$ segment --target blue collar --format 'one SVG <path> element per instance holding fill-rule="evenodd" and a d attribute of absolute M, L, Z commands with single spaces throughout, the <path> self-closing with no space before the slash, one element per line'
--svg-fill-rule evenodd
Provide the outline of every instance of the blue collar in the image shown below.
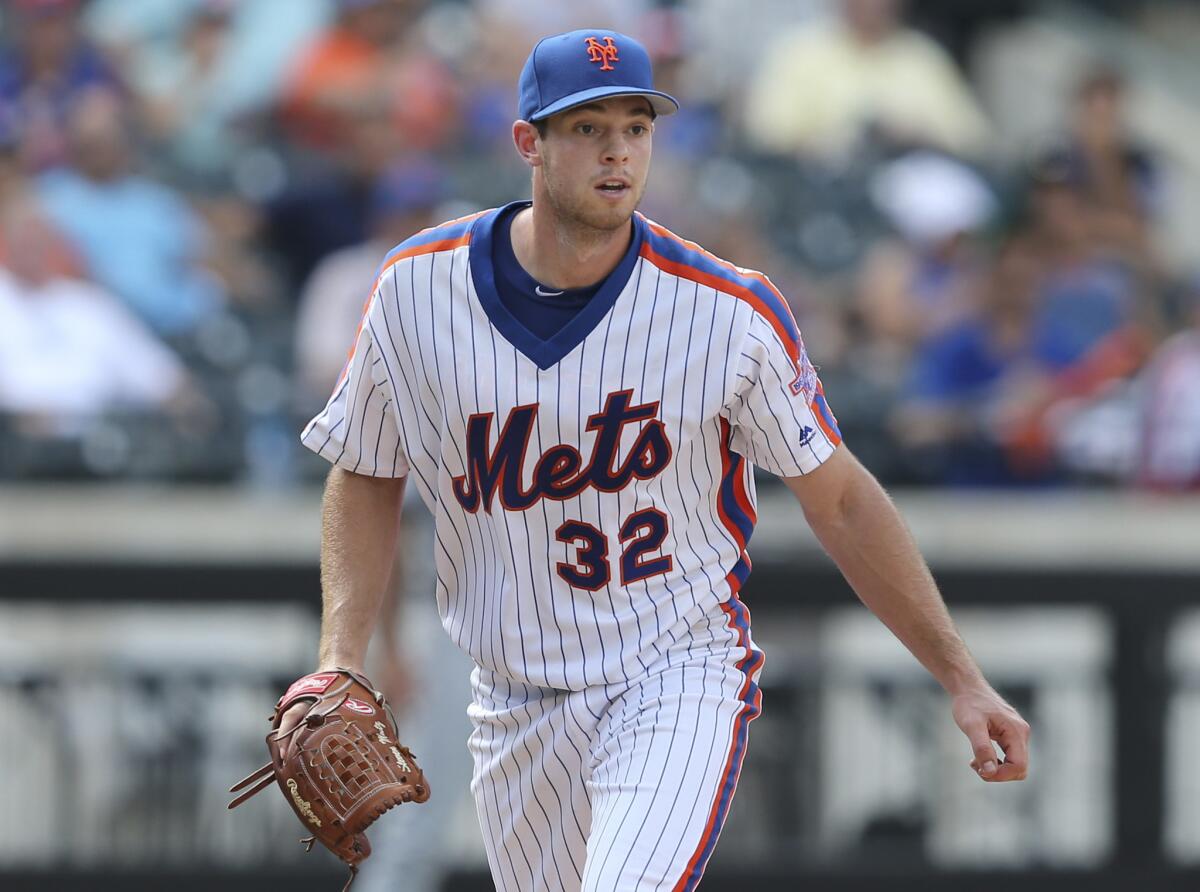
<path fill-rule="evenodd" d="M 574 350 L 595 328 L 611 309 L 624 289 L 637 262 L 645 235 L 645 225 L 638 213 L 633 216 L 633 236 L 624 257 L 607 277 L 597 293 L 570 321 L 549 340 L 543 340 L 528 330 L 503 304 L 497 292 L 492 262 L 493 234 L 496 222 L 505 212 L 532 205 L 528 200 L 510 203 L 478 218 L 473 225 L 469 251 L 469 265 L 478 298 L 491 323 L 504 339 L 543 370 L 550 368 Z"/>

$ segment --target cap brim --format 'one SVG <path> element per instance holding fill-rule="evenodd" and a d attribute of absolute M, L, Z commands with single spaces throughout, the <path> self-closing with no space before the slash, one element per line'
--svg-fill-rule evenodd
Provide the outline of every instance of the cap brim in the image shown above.
<path fill-rule="evenodd" d="M 597 100 L 621 96 L 645 96 L 657 115 L 664 116 L 674 114 L 679 108 L 679 103 L 668 94 L 657 91 L 617 86 L 592 88 L 569 95 L 536 112 L 527 119 L 531 122 L 541 120 L 583 104 Z"/>

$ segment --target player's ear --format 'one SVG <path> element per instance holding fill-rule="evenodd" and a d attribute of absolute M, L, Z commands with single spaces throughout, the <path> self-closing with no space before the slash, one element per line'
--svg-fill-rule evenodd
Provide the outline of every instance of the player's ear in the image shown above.
<path fill-rule="evenodd" d="M 532 167 L 538 167 L 543 164 L 542 149 L 538 130 L 533 123 L 522 120 L 518 120 L 513 123 L 513 138 L 517 151 L 525 162 Z"/>

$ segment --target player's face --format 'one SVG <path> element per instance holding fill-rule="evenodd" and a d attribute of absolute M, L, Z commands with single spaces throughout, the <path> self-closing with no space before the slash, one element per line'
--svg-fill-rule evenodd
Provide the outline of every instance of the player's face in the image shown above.
<path fill-rule="evenodd" d="M 546 137 L 541 140 L 542 172 L 545 196 L 560 219 L 602 231 L 612 231 L 626 224 L 642 198 L 650 165 L 653 125 L 650 106 L 643 97 L 632 96 L 614 98 L 580 106 L 548 119 Z"/>

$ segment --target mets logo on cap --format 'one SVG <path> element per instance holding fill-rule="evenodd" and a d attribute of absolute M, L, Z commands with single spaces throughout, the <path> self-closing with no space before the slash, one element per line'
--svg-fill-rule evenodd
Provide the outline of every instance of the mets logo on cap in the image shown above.
<path fill-rule="evenodd" d="M 518 83 L 518 117 L 524 121 L 538 121 L 585 103 L 600 101 L 611 96 L 644 96 L 657 115 L 668 115 L 678 111 L 678 102 L 672 97 L 653 88 L 652 67 L 648 52 L 634 37 L 598 28 L 587 28 L 550 36 L 539 40 L 524 63 Z"/>
<path fill-rule="evenodd" d="M 585 44 L 590 62 L 602 64 L 599 70 L 606 71 L 615 70 L 612 62 L 619 61 L 618 48 L 611 36 L 604 37 L 602 42 L 598 40 L 593 35 L 586 38 Z"/>

